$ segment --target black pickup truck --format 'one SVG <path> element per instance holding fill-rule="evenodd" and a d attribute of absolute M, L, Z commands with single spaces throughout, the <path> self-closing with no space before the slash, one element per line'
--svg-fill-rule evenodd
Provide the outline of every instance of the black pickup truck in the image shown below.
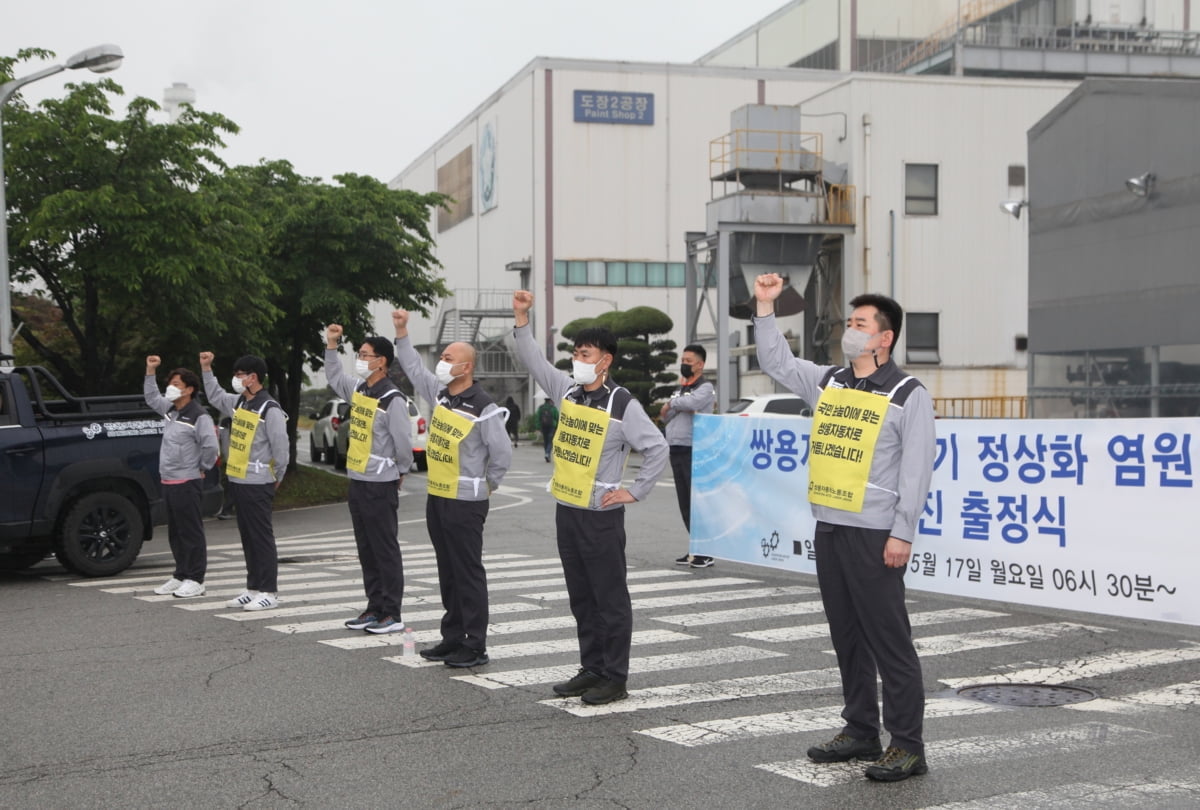
<path fill-rule="evenodd" d="M 31 567 L 52 552 L 63 566 L 85 576 L 111 576 L 127 568 L 137 558 L 143 543 L 151 538 L 154 525 L 165 523 L 166 515 L 157 465 L 164 419 L 145 404 L 142 394 L 73 398 L 46 369 L 35 366 L 0 367 L 0 567 L 10 570 Z M 219 479 L 214 469 L 205 480 L 205 514 L 214 513 L 220 501 Z"/>

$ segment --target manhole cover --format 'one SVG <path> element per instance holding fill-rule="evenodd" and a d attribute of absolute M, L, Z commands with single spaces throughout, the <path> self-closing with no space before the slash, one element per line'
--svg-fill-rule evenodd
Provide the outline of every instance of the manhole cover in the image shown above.
<path fill-rule="evenodd" d="M 960 689 L 957 694 L 961 697 L 990 704 L 1023 707 L 1035 707 L 1058 706 L 1090 701 L 1097 697 L 1096 693 L 1086 689 L 1076 687 L 1029 684 L 987 684 Z"/>

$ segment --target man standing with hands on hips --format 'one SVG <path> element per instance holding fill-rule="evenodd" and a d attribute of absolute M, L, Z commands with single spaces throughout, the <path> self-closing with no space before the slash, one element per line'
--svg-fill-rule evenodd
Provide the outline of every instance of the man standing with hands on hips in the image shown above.
<path fill-rule="evenodd" d="M 534 297 L 526 290 L 513 295 L 514 333 L 519 358 L 549 399 L 560 402 L 559 428 L 552 445 L 553 469 L 551 491 L 556 500 L 556 536 L 580 646 L 581 670 L 569 680 L 552 686 L 555 693 L 564 697 L 580 696 L 585 704 L 600 705 L 626 698 L 633 617 L 627 582 L 624 505 L 646 499 L 666 465 L 669 447 L 634 395 L 608 378 L 617 350 L 617 340 L 607 328 L 586 328 L 575 336 L 573 378 L 549 363 L 533 338 L 528 320 Z M 626 489 L 620 479 L 631 449 L 643 454 L 637 479 Z"/>
<path fill-rule="evenodd" d="M 761 369 L 778 382 L 815 405 L 809 450 L 809 500 L 816 523 L 814 540 L 818 582 L 841 675 L 846 726 L 831 741 L 808 748 L 808 757 L 816 762 L 875 761 L 865 768 L 865 776 L 878 781 L 897 781 L 927 772 L 923 740 L 924 685 L 905 603 L 904 577 L 916 529 L 929 490 L 935 455 L 936 439 L 931 396 L 920 382 L 899 369 L 891 358 L 902 328 L 903 310 L 892 298 L 871 294 L 854 297 L 841 343 L 847 367 L 820 366 L 793 356 L 775 322 L 774 303 L 784 289 L 781 276 L 771 273 L 758 276 L 755 283 L 757 353 Z M 876 673 L 883 688 L 883 724 L 892 736 L 886 752 L 880 748 Z"/>
<path fill-rule="evenodd" d="M 497 405 L 474 380 L 475 348 L 460 341 L 445 346 L 434 374 L 425 367 L 408 336 L 409 312 L 397 309 L 392 315 L 399 363 L 418 393 L 433 407 L 426 456 L 428 466 L 427 529 L 435 551 L 444 615 L 441 622 L 441 642 L 419 652 L 422 657 L 457 669 L 487 664 L 486 637 L 489 614 L 486 572 L 482 563 L 483 529 L 489 509 L 489 494 L 497 488 L 511 463 L 512 450 L 505 422 L 508 412 Z"/>
<path fill-rule="evenodd" d="M 273 530 L 272 513 L 275 493 L 284 477 L 290 457 L 286 428 L 286 417 L 280 405 L 262 386 L 267 370 L 263 359 L 250 355 L 241 357 L 234 364 L 234 374 L 231 383 L 235 393 L 226 392 L 212 373 L 211 365 L 215 356 L 210 352 L 201 352 L 199 357 L 207 399 L 218 411 L 231 418 L 229 455 L 226 464 L 239 532 L 247 565 L 247 585 L 243 592 L 226 603 L 230 607 L 240 607 L 249 612 L 277 608 L 278 557 Z"/>
<path fill-rule="evenodd" d="M 386 373 L 395 357 L 391 342 L 382 337 L 368 337 L 360 346 L 355 360 L 355 379 L 345 375 L 337 349 L 344 330 L 338 323 L 326 327 L 325 371 L 329 386 L 339 397 L 351 403 L 347 471 L 350 480 L 348 502 L 368 605 L 358 617 L 345 621 L 346 628 L 380 634 L 404 631 L 401 611 L 404 583 L 402 558 L 398 542 L 397 517 L 400 485 L 413 460 L 411 428 L 406 399 Z"/>
<path fill-rule="evenodd" d="M 693 418 L 696 413 L 712 413 L 715 397 L 715 387 L 702 376 L 707 352 L 700 344 L 691 344 L 685 347 L 681 356 L 680 387 L 662 408 L 660 418 L 665 426 L 665 436 L 670 449 L 670 462 L 682 518 L 690 536 L 690 508 L 691 498 Z M 708 568 L 715 563 L 711 556 L 689 554 L 675 560 L 676 565 L 689 565 L 694 568 Z"/>

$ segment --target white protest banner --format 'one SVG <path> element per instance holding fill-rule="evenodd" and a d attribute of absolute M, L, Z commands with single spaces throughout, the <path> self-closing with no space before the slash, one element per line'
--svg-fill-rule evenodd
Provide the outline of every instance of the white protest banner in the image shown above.
<path fill-rule="evenodd" d="M 916 537 L 906 583 L 910 589 L 1129 617 L 1200 625 L 1200 559 L 1189 522 L 1200 503 L 1196 490 L 1194 457 L 1200 444 L 1200 419 L 1024 420 L 938 420 L 936 468 Z M 813 521 L 807 502 L 807 452 L 811 418 L 697 415 L 694 425 L 691 553 L 814 574 Z"/>

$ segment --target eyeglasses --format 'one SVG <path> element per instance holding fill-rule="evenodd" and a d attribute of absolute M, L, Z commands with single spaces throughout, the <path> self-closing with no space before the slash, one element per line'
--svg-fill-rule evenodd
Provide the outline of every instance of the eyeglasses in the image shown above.
<path fill-rule="evenodd" d="M 359 360 L 360 359 L 366 360 L 373 359 L 379 357 L 379 355 L 371 354 L 366 354 L 360 351 L 357 356 Z"/>

